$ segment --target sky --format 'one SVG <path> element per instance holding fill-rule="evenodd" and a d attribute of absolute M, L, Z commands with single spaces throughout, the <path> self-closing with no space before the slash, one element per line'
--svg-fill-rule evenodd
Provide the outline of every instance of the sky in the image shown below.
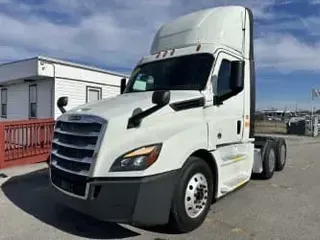
<path fill-rule="evenodd" d="M 40 55 L 73 61 L 124 73 L 129 73 L 142 56 L 149 54 L 149 49 L 155 33 L 161 25 L 181 15 L 205 8 L 229 4 L 236 5 L 242 5 L 252 8 L 255 20 L 255 46 L 257 93 L 257 108 L 261 109 L 274 107 L 280 109 L 310 109 L 313 105 L 320 110 L 320 98 L 311 100 L 311 94 L 312 88 L 320 88 L 320 0 L 188 0 L 47 0 L 0 0 L 0 63 L 32 57 Z"/>

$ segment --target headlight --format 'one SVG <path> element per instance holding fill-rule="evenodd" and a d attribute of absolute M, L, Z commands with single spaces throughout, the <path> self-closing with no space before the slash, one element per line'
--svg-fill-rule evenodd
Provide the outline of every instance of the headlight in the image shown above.
<path fill-rule="evenodd" d="M 151 166 L 157 159 L 159 155 L 161 148 L 162 144 L 157 144 L 155 145 L 147 146 L 136 149 L 125 154 L 119 158 L 114 162 L 110 169 L 111 172 L 130 171 L 139 171 L 144 170 Z"/>

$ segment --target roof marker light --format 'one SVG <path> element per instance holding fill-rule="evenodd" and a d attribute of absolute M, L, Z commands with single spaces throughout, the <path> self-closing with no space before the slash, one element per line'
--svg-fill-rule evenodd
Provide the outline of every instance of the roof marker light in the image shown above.
<path fill-rule="evenodd" d="M 165 57 L 167 55 L 167 51 L 166 51 L 163 53 L 163 57 Z"/>
<path fill-rule="evenodd" d="M 197 51 L 199 51 L 201 47 L 201 44 L 198 44 L 196 50 Z"/>

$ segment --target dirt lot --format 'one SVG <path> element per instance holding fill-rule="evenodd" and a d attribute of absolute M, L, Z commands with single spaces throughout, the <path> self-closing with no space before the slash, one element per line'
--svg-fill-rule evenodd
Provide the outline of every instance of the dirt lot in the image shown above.
<path fill-rule="evenodd" d="M 44 165 L 39 165 L 30 167 L 6 170 L 6 174 L 12 177 L 6 180 L 0 179 L 1 188 L 0 193 L 0 239 L 67 239 L 143 239 L 147 240 L 158 239 L 247 239 L 320 239 L 320 209 L 319 205 L 320 193 L 320 177 L 319 173 L 320 165 L 319 157 L 320 153 L 320 139 L 289 137 L 288 141 L 289 147 L 287 167 L 283 172 L 276 173 L 273 179 L 266 181 L 253 180 L 241 189 L 223 198 L 213 205 L 208 217 L 202 227 L 191 233 L 184 235 L 171 235 L 164 229 L 150 229 L 144 230 L 130 226 L 104 223 L 91 219 L 71 210 L 55 205 L 49 195 L 47 170 L 34 171 Z M 23 172 L 33 172 L 22 175 Z"/>
<path fill-rule="evenodd" d="M 287 132 L 287 128 L 286 123 L 277 121 L 268 121 L 258 120 L 256 121 L 255 122 L 255 132 L 258 133 L 275 133 L 286 134 Z"/>

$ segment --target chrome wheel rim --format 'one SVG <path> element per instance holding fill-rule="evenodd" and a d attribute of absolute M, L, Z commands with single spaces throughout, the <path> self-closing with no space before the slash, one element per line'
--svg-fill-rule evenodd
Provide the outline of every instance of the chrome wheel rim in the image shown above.
<path fill-rule="evenodd" d="M 185 191 L 185 208 L 187 215 L 191 218 L 195 218 L 197 217 L 203 212 L 206 207 L 208 199 L 208 182 L 206 178 L 203 174 L 199 173 L 195 173 L 190 179 L 187 185 L 187 187 Z"/>

